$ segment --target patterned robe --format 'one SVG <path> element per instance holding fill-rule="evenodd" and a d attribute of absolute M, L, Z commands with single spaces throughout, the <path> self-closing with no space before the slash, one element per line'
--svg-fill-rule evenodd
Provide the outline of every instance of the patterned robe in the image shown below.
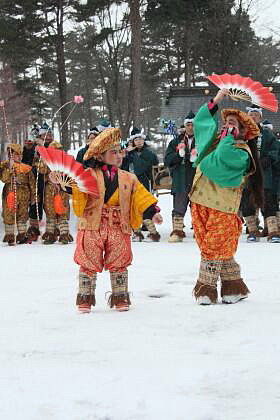
<path fill-rule="evenodd" d="M 30 166 L 22 164 L 14 164 L 14 170 L 10 169 L 8 160 L 4 162 L 0 163 L 0 179 L 5 185 L 2 194 L 2 215 L 4 224 L 13 225 L 15 221 L 15 214 L 14 209 L 10 209 L 7 204 L 7 199 L 8 193 L 14 191 L 14 186 L 13 179 L 15 176 L 16 186 L 16 198 L 15 202 L 16 210 L 16 221 L 26 223 L 29 217 L 28 214 L 29 204 L 35 202 L 35 179 Z"/>

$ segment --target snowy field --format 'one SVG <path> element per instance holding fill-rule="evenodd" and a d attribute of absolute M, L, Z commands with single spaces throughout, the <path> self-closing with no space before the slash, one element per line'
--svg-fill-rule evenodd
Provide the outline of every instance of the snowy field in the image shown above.
<path fill-rule="evenodd" d="M 160 202 L 166 222 L 159 229 L 162 236 L 161 243 L 133 243 L 134 261 L 129 270 L 133 306 L 128 313 L 117 313 L 106 307 L 105 294 L 109 289 L 109 274 L 99 274 L 97 288 L 97 305 L 92 314 L 82 316 L 75 311 L 75 300 L 78 268 L 72 261 L 74 246 L 32 244 L 11 247 L 0 244 L 1 282 L 0 306 L 1 316 L 0 349 L 0 420 L 253 420 L 280 420 L 280 294 L 279 269 L 280 245 L 265 243 L 247 244 L 242 236 L 237 258 L 242 265 L 243 276 L 252 293 L 249 299 L 232 306 L 219 304 L 210 308 L 195 305 L 192 294 L 199 263 L 199 253 L 186 220 L 188 236 L 182 244 L 167 244 L 167 238 L 171 228 L 171 196 L 161 196 Z"/>

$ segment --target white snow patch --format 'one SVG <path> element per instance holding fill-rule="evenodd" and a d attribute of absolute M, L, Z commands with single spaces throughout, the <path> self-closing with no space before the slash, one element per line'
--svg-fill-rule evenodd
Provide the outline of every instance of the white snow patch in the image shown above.
<path fill-rule="evenodd" d="M 277 332 L 280 324 L 279 249 L 279 245 L 265 243 L 247 244 L 243 235 L 236 259 L 241 263 L 243 276 L 252 293 L 247 300 L 233 305 L 213 305 L 204 308 L 194 303 L 192 293 L 199 264 L 199 253 L 190 230 L 189 215 L 186 219 L 187 238 L 181 244 L 168 244 L 167 239 L 171 229 L 171 196 L 160 196 L 160 202 L 166 222 L 159 228 L 163 240 L 159 243 L 133 243 L 134 260 L 129 272 L 133 307 L 128 313 L 118 313 L 108 309 L 104 297 L 109 288 L 109 274 L 98 275 L 97 294 L 97 305 L 93 313 L 81 315 L 76 312 L 75 301 L 78 268 L 73 261 L 74 246 L 32 244 L 13 247 L 0 245 L 1 284 L 0 305 L 0 419 L 13 420 L 275 420 L 280 419 L 280 383 L 279 366 L 280 340 Z"/>

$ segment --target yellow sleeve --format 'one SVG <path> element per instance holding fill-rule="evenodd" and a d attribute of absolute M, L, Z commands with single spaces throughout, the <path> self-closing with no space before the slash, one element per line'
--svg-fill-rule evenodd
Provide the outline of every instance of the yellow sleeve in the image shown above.
<path fill-rule="evenodd" d="M 74 212 L 77 217 L 81 217 L 83 214 L 84 210 L 86 206 L 87 200 L 87 194 L 80 191 L 76 188 L 72 188 L 72 204 Z"/>
<path fill-rule="evenodd" d="M 139 181 L 137 181 L 134 190 L 132 194 L 131 206 L 130 211 L 130 224 L 133 229 L 138 229 L 142 222 L 142 217 L 145 210 L 152 205 L 157 203 L 157 201 L 143 186 Z"/>

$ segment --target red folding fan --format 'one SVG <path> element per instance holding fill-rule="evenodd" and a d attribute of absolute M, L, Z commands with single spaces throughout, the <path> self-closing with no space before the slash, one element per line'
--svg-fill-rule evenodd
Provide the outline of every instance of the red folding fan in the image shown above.
<path fill-rule="evenodd" d="M 251 102 L 273 112 L 277 112 L 278 108 L 278 102 L 274 94 L 272 94 L 268 88 L 263 86 L 261 83 L 255 81 L 248 77 L 243 77 L 239 74 L 231 75 L 227 73 L 221 75 L 213 74 L 207 77 L 209 80 L 221 89 L 224 88 L 228 89 L 230 92 L 230 97 L 234 100 L 242 100 Z"/>
<path fill-rule="evenodd" d="M 74 158 L 63 151 L 50 147 L 46 148 L 42 146 L 37 146 L 36 149 L 45 163 L 54 174 L 57 183 L 61 185 L 62 189 L 65 190 L 65 187 L 76 187 L 81 191 L 97 197 L 99 196 L 98 191 L 96 179 L 91 175 L 90 169 L 85 169 L 80 163 L 76 162 Z"/>

